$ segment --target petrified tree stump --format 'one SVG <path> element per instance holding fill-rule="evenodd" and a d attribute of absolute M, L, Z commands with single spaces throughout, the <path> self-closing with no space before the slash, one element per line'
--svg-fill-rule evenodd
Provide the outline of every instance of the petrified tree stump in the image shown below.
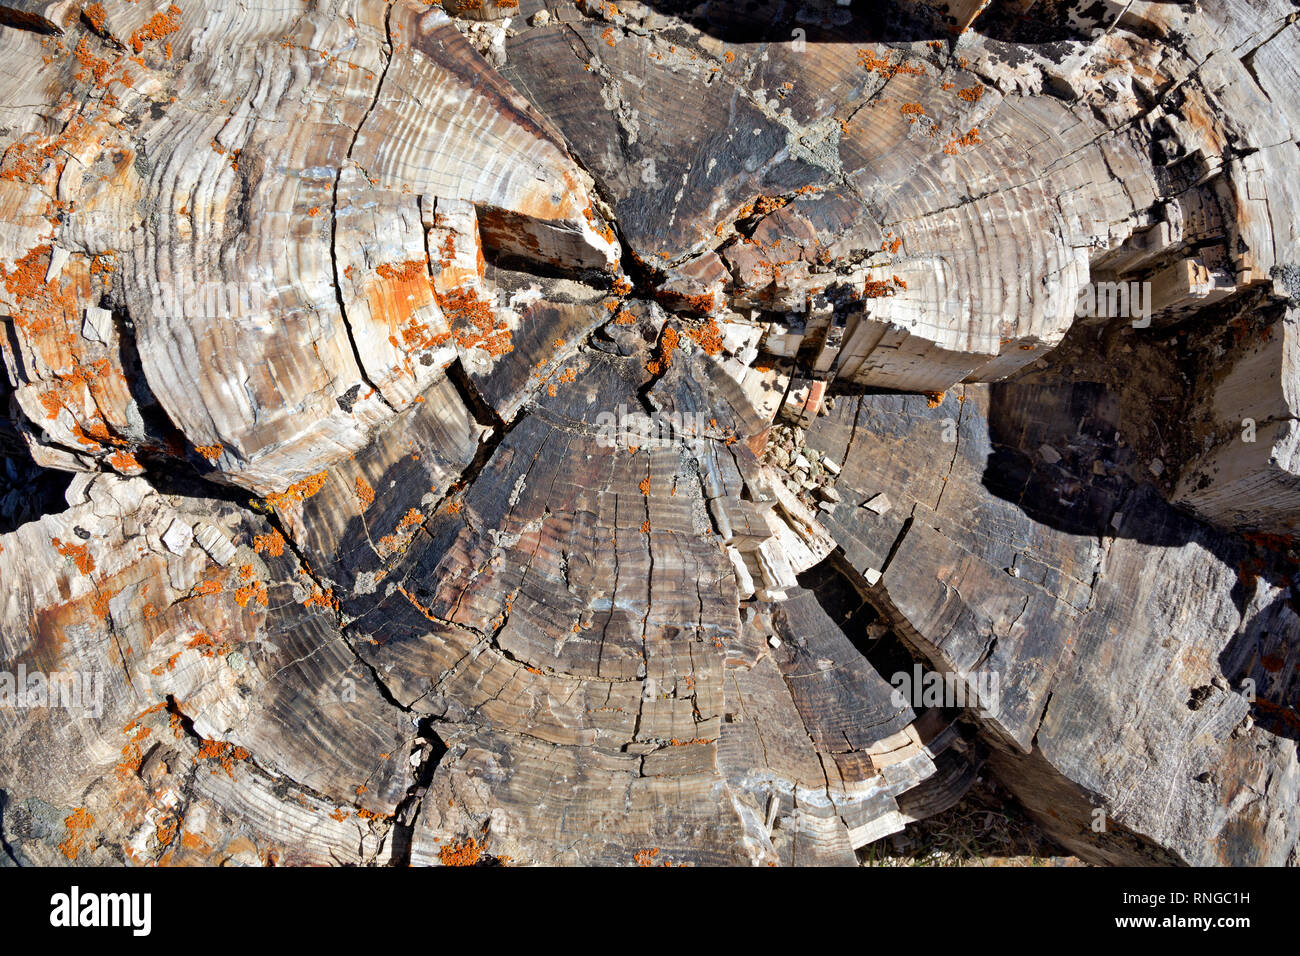
<path fill-rule="evenodd" d="M 1300 517 L 1296 347 L 1299 29 L 1285 0 L 1189 4 L 1151 0 L 748 4 L 326 0 L 291 5 L 105 0 L 87 5 L 0 0 L 0 454 L 0 843 L 6 863 L 855 864 L 857 850 L 957 801 L 979 772 L 994 774 L 1063 846 L 1093 862 L 1293 863 L 1300 831 L 1295 523 Z M 898 674 L 934 676 L 949 697 L 901 695 Z"/>

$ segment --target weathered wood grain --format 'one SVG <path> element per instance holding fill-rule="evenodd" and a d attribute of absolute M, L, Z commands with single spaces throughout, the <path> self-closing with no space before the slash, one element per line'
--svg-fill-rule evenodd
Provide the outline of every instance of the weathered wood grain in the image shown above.
<path fill-rule="evenodd" d="M 958 801 L 977 773 L 992 773 L 1062 846 L 1093 862 L 1257 865 L 1294 862 L 1300 837 L 1297 378 L 1299 113 L 1293 99 L 1300 28 L 1285 0 L 1218 3 L 918 0 L 876 5 L 329 0 L 309 5 L 109 0 L 86 4 L 0 2 L 0 796 L 3 857 L 18 864 L 857 864 L 860 849 Z M 945 677 L 960 701 L 903 694 L 899 676 Z"/>

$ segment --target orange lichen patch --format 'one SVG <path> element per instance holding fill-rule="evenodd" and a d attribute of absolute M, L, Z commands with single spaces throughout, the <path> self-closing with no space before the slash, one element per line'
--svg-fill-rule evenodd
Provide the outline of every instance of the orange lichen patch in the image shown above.
<path fill-rule="evenodd" d="M 608 28 L 602 33 L 601 37 L 610 48 L 615 46 L 614 32 L 613 28 Z"/>
<path fill-rule="evenodd" d="M 96 254 L 91 258 L 90 271 L 92 276 L 105 276 L 110 275 L 116 271 L 115 258 L 115 254 L 111 252 Z"/>
<path fill-rule="evenodd" d="M 117 470 L 124 472 L 141 470 L 141 466 L 139 462 L 132 453 L 124 451 L 117 451 L 108 458 L 110 465 Z"/>
<path fill-rule="evenodd" d="M 862 294 L 864 298 L 870 299 L 891 296 L 897 293 L 897 287 L 889 280 L 879 280 L 867 278 L 865 282 Z"/>
<path fill-rule="evenodd" d="M 724 54 L 724 61 L 729 64 L 735 62 L 736 56 L 734 52 L 730 51 L 726 51 Z"/>
<path fill-rule="evenodd" d="M 651 527 L 649 519 L 643 522 L 639 529 L 642 533 L 648 535 L 651 531 Z"/>
<path fill-rule="evenodd" d="M 424 516 L 418 509 L 410 508 L 397 525 L 396 530 L 399 533 L 411 528 L 417 527 L 424 521 Z"/>
<path fill-rule="evenodd" d="M 92 613 L 97 617 L 101 619 L 106 619 L 109 615 L 109 604 L 111 600 L 118 592 L 114 591 L 102 591 L 97 593 L 91 604 Z"/>
<path fill-rule="evenodd" d="M 375 493 L 373 488 L 363 476 L 358 476 L 355 481 L 355 489 L 356 495 L 363 505 L 363 510 L 369 508 L 374 501 L 375 497 Z"/>
<path fill-rule="evenodd" d="M 986 90 L 982 85 L 976 84 L 973 86 L 959 90 L 957 95 L 962 99 L 971 103 L 977 103 L 981 98 Z"/>
<path fill-rule="evenodd" d="M 462 510 L 464 506 L 462 501 L 458 499 L 449 503 L 446 507 L 445 512 L 452 515 L 459 514 Z"/>
<path fill-rule="evenodd" d="M 177 662 L 181 656 L 183 652 L 178 652 L 173 654 L 162 664 L 151 669 L 151 673 L 155 676 L 160 676 L 165 673 L 173 671 Z"/>
<path fill-rule="evenodd" d="M 897 62 L 892 62 L 888 55 L 879 58 L 872 50 L 858 49 L 857 54 L 858 64 L 868 72 L 875 72 L 888 80 L 901 73 L 907 75 L 925 75 L 926 71 L 923 67 L 909 65 L 904 57 Z"/>
<path fill-rule="evenodd" d="M 557 394 L 557 384 L 567 384 L 576 381 L 578 370 L 574 368 L 565 368 L 559 375 L 555 384 L 550 384 L 547 389 L 549 395 L 553 397 Z"/>
<path fill-rule="evenodd" d="M 142 52 L 146 43 L 169 35 L 179 31 L 181 10 L 173 4 L 168 7 L 166 11 L 156 14 L 132 34 L 129 41 L 135 53 L 138 54 Z M 167 43 L 165 52 L 170 59 L 170 43 Z"/>
<path fill-rule="evenodd" d="M 110 61 L 98 58 L 90 52 L 90 45 L 84 36 L 79 42 L 73 53 L 79 64 L 84 68 L 76 74 L 76 79 L 83 81 L 93 80 L 96 84 L 102 85 L 105 75 L 112 65 Z"/>
<path fill-rule="evenodd" d="M 433 330 L 415 314 L 439 299 L 429 271 L 429 259 L 427 255 L 421 259 L 411 259 L 397 265 L 381 264 L 376 271 L 383 282 L 368 285 L 366 294 L 373 314 L 390 316 L 389 321 L 397 326 L 402 338 L 400 343 L 391 335 L 388 340 L 394 347 L 409 350 L 428 350 L 441 346 L 452 337 L 450 332 Z M 454 256 L 454 238 L 449 235 L 443 256 Z M 441 263 L 444 279 L 452 259 L 444 258 Z"/>
<path fill-rule="evenodd" d="M 670 368 L 673 354 L 679 343 L 679 333 L 673 328 L 669 326 L 664 329 L 658 349 L 658 357 L 650 361 L 646 367 L 648 372 L 652 375 L 658 375 Z"/>
<path fill-rule="evenodd" d="M 307 215 L 314 218 L 319 215 L 321 211 L 319 206 L 313 206 L 307 210 Z"/>
<path fill-rule="evenodd" d="M 255 599 L 265 607 L 268 603 L 268 594 L 265 586 L 262 582 L 254 581 L 235 589 L 235 601 L 242 608 L 246 607 L 250 601 Z"/>
<path fill-rule="evenodd" d="M 382 278 L 393 281 L 407 282 L 428 279 L 428 264 L 427 256 L 423 259 L 417 259 L 407 260 L 395 266 L 387 263 L 379 265 L 376 270 Z"/>
<path fill-rule="evenodd" d="M 96 2 L 88 5 L 82 11 L 94 29 L 98 32 L 103 32 L 106 21 L 108 15 L 101 3 Z"/>
<path fill-rule="evenodd" d="M 293 503 L 299 502 L 312 497 L 320 491 L 329 475 L 325 470 L 293 484 L 282 493 L 271 493 L 266 496 L 267 502 L 276 508 L 284 508 Z"/>
<path fill-rule="evenodd" d="M 89 575 L 95 570 L 95 563 L 93 558 L 89 553 L 87 546 L 71 543 L 65 544 L 58 538 L 53 538 L 52 543 L 58 553 L 65 557 L 72 557 L 79 572 L 83 575 Z"/>
<path fill-rule="evenodd" d="M 123 760 L 114 768 L 119 779 L 124 780 L 139 772 L 143 759 L 143 752 L 139 744 L 152 733 L 149 727 L 140 726 L 134 735 L 121 750 Z M 127 724 L 122 733 L 130 734 L 137 726 L 137 721 L 158 708 L 149 709 Z M 167 703 L 163 702 L 161 706 L 165 708 Z"/>
<path fill-rule="evenodd" d="M 189 595 L 191 597 L 209 596 L 221 593 L 224 589 L 223 583 L 215 579 L 211 579 L 199 583 L 192 588 Z"/>
<path fill-rule="evenodd" d="M 614 320 L 615 324 L 623 326 L 634 324 L 636 320 L 634 315 L 627 310 L 622 310 L 615 316 Z"/>
<path fill-rule="evenodd" d="M 210 657 L 214 655 L 211 649 L 217 646 L 216 642 L 206 633 L 200 632 L 193 637 L 186 645 L 186 649 L 195 649 L 200 651 L 205 657 Z"/>
<path fill-rule="evenodd" d="M 909 122 L 915 122 L 920 117 L 925 115 L 925 108 L 918 102 L 911 102 L 903 104 L 900 108 L 900 114 L 909 119 Z"/>
<path fill-rule="evenodd" d="M 945 396 L 945 392 L 941 391 L 935 392 L 926 392 L 927 403 L 929 408 L 935 408 L 943 403 Z"/>
<path fill-rule="evenodd" d="M 641 494 L 648 497 L 650 493 L 651 481 L 649 475 L 640 482 L 639 487 Z"/>
<path fill-rule="evenodd" d="M 79 313 L 77 297 L 73 285 L 65 283 L 46 282 L 45 277 L 52 253 L 52 245 L 44 244 L 33 248 L 15 262 L 13 272 L 0 263 L 0 276 L 13 299 L 15 307 L 12 318 L 16 326 L 34 336 L 52 330 L 55 322 L 64 321 Z M 62 362 L 51 362 L 53 366 Z"/>
<path fill-rule="evenodd" d="M 303 603 L 303 607 L 308 608 L 317 607 L 338 610 L 340 604 L 331 589 L 322 589 L 317 585 L 313 585 L 312 592 Z"/>
<path fill-rule="evenodd" d="M 167 846 L 173 842 L 179 830 L 180 821 L 174 814 L 166 813 L 159 817 L 155 825 L 155 836 L 160 846 Z"/>
<path fill-rule="evenodd" d="M 613 290 L 620 295 L 626 295 L 632 292 L 634 287 L 632 283 L 624 277 L 619 277 L 613 284 Z"/>
<path fill-rule="evenodd" d="M 709 318 L 706 322 L 699 326 L 686 329 L 688 336 L 694 341 L 710 356 L 717 356 L 723 350 L 723 341 L 720 329 L 713 318 Z"/>
<path fill-rule="evenodd" d="M 480 348 L 495 357 L 513 351 L 510 328 L 503 322 L 499 322 L 489 302 L 480 299 L 473 288 L 457 288 L 443 295 L 438 295 L 437 300 L 451 327 L 451 334 L 457 344 L 463 349 Z"/>
<path fill-rule="evenodd" d="M 633 855 L 634 861 L 638 867 L 654 867 L 656 864 L 655 859 L 659 852 L 659 848 L 650 848 L 638 851 Z"/>
<path fill-rule="evenodd" d="M 583 211 L 584 216 L 594 231 L 601 235 L 606 241 L 612 243 L 616 239 L 612 229 L 598 221 L 590 203 L 589 202 Z"/>
<path fill-rule="evenodd" d="M 82 841 L 87 830 L 94 825 L 95 817 L 82 807 L 76 807 L 70 816 L 64 819 L 64 823 L 68 830 L 68 836 L 57 848 L 70 860 L 76 861 L 82 848 Z"/>
<path fill-rule="evenodd" d="M 253 546 L 256 553 L 265 553 L 272 556 L 281 556 L 284 552 L 285 539 L 277 529 L 265 534 L 255 536 Z"/>
<path fill-rule="evenodd" d="M 473 866 L 478 863 L 482 854 L 483 847 L 472 837 L 463 841 L 440 848 L 439 857 L 442 864 L 446 866 Z"/>
<path fill-rule="evenodd" d="M 780 196 L 759 196 L 739 208 L 733 219 L 738 220 L 746 219 L 752 216 L 765 216 L 772 212 L 785 206 L 789 201 L 788 197 Z"/>
<path fill-rule="evenodd" d="M 219 766 L 212 769 L 212 773 L 217 773 L 219 769 L 224 771 L 234 780 L 234 760 L 243 761 L 249 759 L 251 755 L 246 749 L 222 741 L 204 740 L 195 758 L 195 762 L 212 760 L 217 762 Z"/>
<path fill-rule="evenodd" d="M 950 155 L 957 155 L 961 147 L 973 147 L 982 143 L 980 137 L 978 128 L 973 128 L 965 134 L 956 138 L 944 146 L 943 153 Z"/>
<path fill-rule="evenodd" d="M 203 457 L 210 462 L 214 462 L 224 453 L 224 446 L 220 444 L 214 444 L 215 445 L 196 446 L 195 450 Z"/>
<path fill-rule="evenodd" d="M 75 423 L 71 426 L 70 430 L 80 443 L 88 446 L 93 450 L 101 450 L 105 444 L 121 445 L 121 441 L 113 437 L 102 420 L 91 421 L 84 429 L 80 423 Z M 102 414 L 95 411 L 96 416 Z"/>

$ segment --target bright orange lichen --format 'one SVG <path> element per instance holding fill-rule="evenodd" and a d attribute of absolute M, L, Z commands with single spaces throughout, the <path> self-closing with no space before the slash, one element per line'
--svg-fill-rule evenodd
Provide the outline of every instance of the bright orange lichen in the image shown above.
<path fill-rule="evenodd" d="M 265 553 L 272 556 L 281 556 L 284 552 L 285 539 L 277 529 L 266 534 L 254 536 L 254 550 L 258 553 Z"/>
<path fill-rule="evenodd" d="M 318 586 L 313 586 L 312 592 L 303 603 L 304 608 L 320 607 L 338 611 L 339 603 L 331 589 L 322 589 Z"/>
<path fill-rule="evenodd" d="M 166 813 L 159 817 L 155 824 L 155 836 L 160 846 L 167 846 L 173 842 L 179 829 L 180 823 L 179 819 L 172 813 Z"/>
<path fill-rule="evenodd" d="M 869 278 L 865 281 L 862 294 L 864 298 L 870 299 L 896 295 L 896 288 L 887 280 L 877 280 Z"/>
<path fill-rule="evenodd" d="M 440 848 L 439 857 L 442 864 L 446 866 L 473 866 L 479 862 L 484 848 L 472 837 L 463 841 Z"/>
<path fill-rule="evenodd" d="M 107 14 L 101 3 L 96 2 L 90 4 L 83 9 L 83 13 L 94 29 L 98 32 L 102 32 L 106 22 Z"/>
<path fill-rule="evenodd" d="M 363 476 L 358 476 L 355 481 L 355 487 L 356 495 L 363 505 L 363 510 L 368 509 L 375 499 L 375 493 L 372 487 Z"/>
<path fill-rule="evenodd" d="M 658 351 L 658 357 L 647 364 L 647 371 L 652 375 L 658 375 L 670 368 L 673 354 L 679 344 L 679 335 L 675 329 L 670 326 L 664 329 Z"/>
<path fill-rule="evenodd" d="M 264 606 L 268 605 L 268 593 L 264 584 L 256 580 L 248 584 L 236 588 L 235 595 L 236 603 L 242 608 L 247 606 L 250 600 L 256 600 Z"/>
<path fill-rule="evenodd" d="M 860 48 L 857 52 L 858 63 L 868 72 L 875 72 L 888 80 L 900 73 L 907 75 L 925 75 L 926 71 L 923 67 L 909 65 L 904 58 L 895 63 L 887 56 L 878 58 L 873 51 Z"/>
<path fill-rule="evenodd" d="M 215 760 L 218 764 L 219 768 L 213 768 L 211 772 L 215 774 L 220 769 L 224 770 L 230 778 L 234 780 L 234 760 L 243 761 L 249 759 L 251 755 L 246 749 L 222 741 L 204 740 L 195 758 L 196 763 L 200 761 Z"/>
<path fill-rule="evenodd" d="M 179 31 L 181 10 L 173 4 L 168 7 L 166 11 L 157 13 L 138 29 L 132 33 L 129 41 L 135 53 L 140 54 L 143 50 L 145 43 L 156 40 Z M 170 59 L 170 43 L 167 43 L 165 52 Z"/>
<path fill-rule="evenodd" d="M 70 543 L 65 544 L 58 538 L 53 538 L 52 543 L 60 555 L 73 558 L 78 571 L 84 575 L 89 575 L 95 570 L 95 563 L 93 558 L 89 553 L 87 546 Z"/>
<path fill-rule="evenodd" d="M 119 450 L 113 454 L 108 459 L 110 465 L 119 471 L 133 471 L 138 470 L 142 467 L 134 455 L 128 452 Z"/>
<path fill-rule="evenodd" d="M 81 807 L 76 807 L 70 816 L 64 819 L 64 823 L 68 830 L 68 836 L 57 848 L 70 860 L 76 861 L 82 848 L 81 844 L 86 832 L 95 822 L 94 816 Z"/>
<path fill-rule="evenodd" d="M 452 329 L 452 335 L 458 345 L 465 349 L 480 348 L 495 357 L 513 351 L 510 328 L 503 322 L 499 322 L 489 303 L 479 298 L 477 292 L 471 288 L 458 288 L 436 298 Z"/>
<path fill-rule="evenodd" d="M 224 447 L 220 444 L 214 444 L 214 445 L 196 446 L 195 450 L 203 457 L 210 462 L 214 462 L 221 456 L 224 451 Z"/>
<path fill-rule="evenodd" d="M 293 503 L 299 502 L 312 497 L 320 491 L 328 476 L 328 472 L 322 471 L 293 484 L 282 493 L 272 493 L 265 496 L 268 503 L 278 508 L 284 508 Z"/>
<path fill-rule="evenodd" d="M 960 147 L 970 147 L 982 144 L 980 137 L 978 128 L 973 128 L 967 133 L 956 138 L 944 146 L 943 153 L 950 155 L 958 155 Z"/>
<path fill-rule="evenodd" d="M 112 598 L 116 595 L 117 591 L 102 591 L 97 593 L 91 604 L 92 613 L 99 618 L 104 619 L 109 616 L 109 604 Z"/>
<path fill-rule="evenodd" d="M 709 318 L 705 323 L 697 327 L 687 329 L 687 334 L 710 356 L 717 356 L 723 350 L 723 341 L 720 329 L 713 318 Z"/>

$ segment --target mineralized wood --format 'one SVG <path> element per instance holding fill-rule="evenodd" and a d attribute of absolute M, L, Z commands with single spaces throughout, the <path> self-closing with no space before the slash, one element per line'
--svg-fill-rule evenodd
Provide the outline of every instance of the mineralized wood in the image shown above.
<path fill-rule="evenodd" d="M 0 847 L 19 864 L 857 864 L 858 850 L 958 801 L 977 773 L 991 773 L 1071 852 L 1105 863 L 1277 864 L 1295 861 L 1300 830 L 1295 523 L 1300 516 L 1296 341 L 1299 28 L 1284 0 L 1217 3 L 923 0 L 873 5 L 330 0 L 305 6 L 123 0 L 76 4 L 0 2 L 0 712 Z M 937 704 L 900 691 L 910 674 L 945 676 L 963 697 Z"/>

